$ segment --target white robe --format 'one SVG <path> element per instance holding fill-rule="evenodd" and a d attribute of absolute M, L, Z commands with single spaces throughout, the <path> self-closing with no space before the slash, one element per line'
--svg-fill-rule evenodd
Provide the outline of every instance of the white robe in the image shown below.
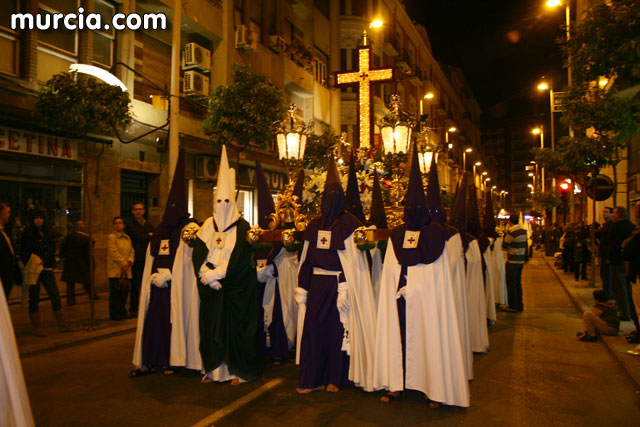
<path fill-rule="evenodd" d="M 505 263 L 502 248 L 502 240 L 499 236 L 494 242 L 493 257 L 493 262 L 495 274 L 494 281 L 496 301 L 497 302 L 503 305 L 508 304 L 508 299 L 505 269 Z"/>
<path fill-rule="evenodd" d="M 377 241 L 376 243 L 376 247 L 370 250 L 371 262 L 371 281 L 373 288 L 374 298 L 377 310 L 377 305 L 379 298 L 379 287 L 382 270 L 382 252 L 377 246 Z M 377 228 L 374 224 L 368 228 L 376 231 Z"/>
<path fill-rule="evenodd" d="M 466 274 L 466 283 L 468 295 L 470 336 L 471 347 L 474 352 L 488 352 L 489 346 L 487 319 L 486 301 L 482 268 L 482 260 L 477 238 L 470 242 L 470 243 L 465 255 L 467 261 Z"/>
<path fill-rule="evenodd" d="M 397 287 L 402 267 L 398 264 L 392 244 L 389 240 L 383 266 L 377 320 L 374 367 L 374 386 L 376 390 L 400 391 L 404 389 L 420 390 L 432 400 L 449 405 L 468 407 L 470 398 L 467 371 L 456 306 L 455 288 L 446 248 L 436 262 L 427 265 L 421 264 L 407 268 L 407 283 L 405 288 L 406 312 L 406 368 L 403 372 L 403 355 L 397 304 Z"/>
<path fill-rule="evenodd" d="M 199 298 L 197 283 L 192 264 L 192 248 L 180 241 L 175 257 L 171 273 L 171 312 L 170 316 L 171 328 L 170 365 L 174 367 L 182 367 L 195 370 L 202 370 L 202 362 L 199 349 L 200 342 L 199 325 Z M 140 301 L 133 360 L 133 364 L 137 367 L 142 366 L 142 339 L 145 321 L 151 294 L 151 272 L 154 259 L 148 247 L 141 285 Z"/>
<path fill-rule="evenodd" d="M 469 380 L 473 380 L 473 352 L 471 348 L 469 329 L 469 311 L 467 294 L 465 264 L 464 251 L 460 234 L 458 233 L 447 240 L 446 247 L 451 273 L 451 279 L 455 296 L 458 319 L 458 324 L 466 367 L 467 377 Z"/>
<path fill-rule="evenodd" d="M 495 286 L 496 274 L 495 269 L 494 254 L 491 248 L 491 244 L 489 244 L 482 255 L 485 262 L 486 269 L 485 270 L 485 294 L 487 318 L 491 321 L 491 324 L 495 323 L 496 319 L 495 296 Z"/>
<path fill-rule="evenodd" d="M 367 259 L 363 251 L 356 248 L 352 232 L 344 241 L 345 249 L 337 251 L 348 287 L 348 299 L 350 308 L 346 315 L 348 319 L 349 349 L 349 367 L 348 378 L 357 386 L 367 391 L 373 391 L 373 363 L 376 315 L 375 308 L 375 303 Z M 299 307 L 296 363 L 299 363 L 299 357 L 306 307 L 301 304 Z M 305 241 L 299 266 L 303 265 L 307 255 L 309 242 Z M 341 319 L 346 314 L 341 312 Z"/>
<path fill-rule="evenodd" d="M 293 344 L 296 340 L 296 328 L 297 324 L 298 308 L 295 302 L 294 291 L 297 286 L 298 258 L 296 252 L 290 252 L 284 248 L 281 248 L 280 252 L 274 257 L 273 261 L 277 269 L 278 274 L 277 278 L 273 277 L 273 271 L 268 267 L 257 270 L 258 280 L 265 283 L 265 289 L 262 304 L 265 313 L 264 318 L 264 322 L 265 330 L 270 326 L 273 315 L 273 309 L 275 301 L 275 286 L 277 280 L 281 305 L 282 315 L 284 326 L 288 341 L 288 348 L 291 349 Z"/>
<path fill-rule="evenodd" d="M 12 324 L 4 292 L 0 289 L 0 426 L 13 427 L 29 427 L 35 425 L 26 388 Z"/>

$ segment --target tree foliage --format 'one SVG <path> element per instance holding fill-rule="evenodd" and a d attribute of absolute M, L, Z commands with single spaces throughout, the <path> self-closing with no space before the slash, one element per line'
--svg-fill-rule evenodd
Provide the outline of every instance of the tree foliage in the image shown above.
<path fill-rule="evenodd" d="M 230 85 L 219 86 L 212 90 L 207 113 L 201 127 L 204 133 L 209 136 L 215 148 L 228 143 L 235 144 L 241 152 L 252 144 L 263 148 L 275 138 L 274 123 L 284 118 L 286 113 L 286 106 L 283 94 L 277 87 L 270 82 L 266 76 L 251 72 L 248 66 L 240 64 L 233 64 L 232 69 L 233 81 Z"/>
<path fill-rule="evenodd" d="M 88 133 L 111 134 L 114 128 L 121 131 L 132 123 L 129 94 L 117 86 L 110 85 L 89 77 L 79 75 L 75 72 L 68 73 L 64 72 L 53 76 L 41 89 L 35 107 L 34 114 L 42 126 L 52 131 L 72 137 L 85 137 Z"/>
<path fill-rule="evenodd" d="M 326 127 L 321 134 L 312 133 L 308 135 L 305 151 L 304 160 L 304 169 L 311 169 L 326 170 L 329 160 L 334 148 L 340 143 L 340 137 L 334 132 L 332 128 Z"/>

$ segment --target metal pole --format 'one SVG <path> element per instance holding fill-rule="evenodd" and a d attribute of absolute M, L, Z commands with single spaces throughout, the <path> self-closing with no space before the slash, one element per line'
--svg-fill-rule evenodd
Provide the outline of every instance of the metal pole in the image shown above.
<path fill-rule="evenodd" d="M 541 192 L 544 193 L 545 189 L 544 169 L 542 166 L 541 171 Z M 544 149 L 544 128 L 542 124 L 541 127 L 541 136 L 540 140 L 541 148 Z M 536 170 L 538 165 L 536 162 Z"/>
<path fill-rule="evenodd" d="M 172 38 L 171 63 L 170 111 L 169 146 L 169 159 L 168 188 L 170 187 L 177 162 L 179 147 L 179 125 L 180 77 L 180 52 L 181 46 L 180 42 L 181 16 L 181 0 L 173 0 L 173 7 Z"/>

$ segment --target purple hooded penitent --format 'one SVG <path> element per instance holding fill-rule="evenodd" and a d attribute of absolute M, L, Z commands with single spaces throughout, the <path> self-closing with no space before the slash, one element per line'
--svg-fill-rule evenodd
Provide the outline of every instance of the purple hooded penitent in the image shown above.
<path fill-rule="evenodd" d="M 349 165 L 349 169 L 346 193 L 346 210 L 355 216 L 360 222 L 365 223 L 365 218 L 361 201 L 359 187 L 355 167 L 354 155 L 352 151 Z"/>
<path fill-rule="evenodd" d="M 486 205 L 484 218 L 483 225 L 483 231 L 488 237 L 495 238 L 499 236 L 496 230 L 496 224 L 492 198 L 490 190 L 486 196 Z"/>
<path fill-rule="evenodd" d="M 414 266 L 418 264 L 429 264 L 435 262 L 443 252 L 448 235 L 446 231 L 438 225 L 431 223 L 426 204 L 426 199 L 422 183 L 422 178 L 420 173 L 417 152 L 414 147 L 412 155 L 412 160 L 408 186 L 404 201 L 404 219 L 405 223 L 391 230 L 390 236 L 394 251 L 399 264 L 403 266 Z M 420 231 L 417 248 L 405 248 L 406 230 Z"/>
<path fill-rule="evenodd" d="M 456 227 L 459 231 L 463 240 L 466 232 L 467 223 L 466 208 L 466 195 L 468 186 L 467 185 L 466 173 L 465 173 L 458 185 L 455 196 L 452 210 L 450 215 L 449 222 L 452 226 Z"/>
<path fill-rule="evenodd" d="M 327 172 L 326 180 L 321 202 L 321 221 L 322 229 L 329 229 L 334 222 L 345 210 L 345 194 L 340 182 L 340 179 L 335 160 L 332 155 L 331 157 Z"/>

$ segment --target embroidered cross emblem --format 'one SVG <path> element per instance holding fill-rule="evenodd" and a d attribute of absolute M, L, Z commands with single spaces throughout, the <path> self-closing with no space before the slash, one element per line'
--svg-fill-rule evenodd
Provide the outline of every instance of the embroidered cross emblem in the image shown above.
<path fill-rule="evenodd" d="M 216 240 L 216 242 L 219 246 L 222 240 L 219 236 Z"/>
<path fill-rule="evenodd" d="M 166 250 L 165 251 L 169 248 L 168 245 L 167 246 L 166 244 L 162 246 L 162 250 Z"/>
<path fill-rule="evenodd" d="M 321 241 L 323 245 L 326 244 L 327 240 L 324 236 L 321 240 Z"/>
<path fill-rule="evenodd" d="M 412 243 L 416 240 L 412 237 L 411 236 L 408 240 L 409 243 L 412 244 L 414 244 Z"/>

